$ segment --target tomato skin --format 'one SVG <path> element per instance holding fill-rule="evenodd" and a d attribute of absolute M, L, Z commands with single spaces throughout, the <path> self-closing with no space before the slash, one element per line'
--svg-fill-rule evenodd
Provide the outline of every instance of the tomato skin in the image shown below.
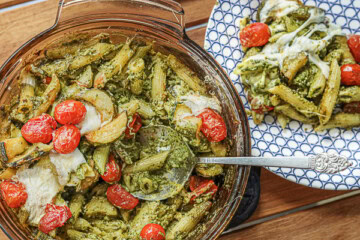
<path fill-rule="evenodd" d="M 161 225 L 151 223 L 144 226 L 140 234 L 141 240 L 165 240 L 165 231 Z"/>
<path fill-rule="evenodd" d="M 14 208 L 18 208 L 24 205 L 25 204 L 28 197 L 25 186 L 24 184 L 20 182 L 16 182 L 8 180 L 4 180 L 6 181 L 1 182 L 0 187 L 1 194 L 3 198 L 9 207 Z"/>
<path fill-rule="evenodd" d="M 73 100 L 67 100 L 63 102 L 62 102 L 55 107 L 55 111 L 54 116 L 57 122 L 61 124 L 77 124 L 84 120 L 87 111 L 83 103 Z"/>
<path fill-rule="evenodd" d="M 55 120 L 51 116 L 47 114 L 44 114 L 37 117 L 31 119 L 26 123 L 25 123 L 21 129 L 21 133 L 25 140 L 31 143 L 38 143 L 40 142 L 45 144 L 50 142 L 52 139 L 52 133 L 54 129 L 56 129 L 57 124 Z"/>
<path fill-rule="evenodd" d="M 59 206 L 52 204 L 47 204 L 45 211 L 46 213 L 41 219 L 39 223 L 39 230 L 44 233 L 47 234 L 58 227 L 59 227 L 63 226 L 66 221 L 71 218 L 72 214 L 70 210 L 67 206 Z"/>
<path fill-rule="evenodd" d="M 226 125 L 224 120 L 218 113 L 211 109 L 205 109 L 204 111 L 200 113 L 197 117 L 201 117 L 202 121 L 201 131 L 210 142 L 219 142 L 226 138 L 227 134 L 227 130 Z"/>
<path fill-rule="evenodd" d="M 118 207 L 122 209 L 126 209 L 129 210 L 135 208 L 139 202 L 139 200 L 126 191 L 120 184 L 115 184 L 107 188 L 107 198 L 109 202 Z"/>
<path fill-rule="evenodd" d="M 351 103 L 346 103 L 343 108 L 343 111 L 346 113 L 360 113 L 360 102 L 349 102 Z"/>
<path fill-rule="evenodd" d="M 136 133 L 139 131 L 142 125 L 142 120 L 139 114 L 137 113 L 136 112 L 133 116 L 133 120 L 132 121 L 129 125 L 125 131 L 125 136 L 127 139 L 131 139 L 134 135 Z"/>
<path fill-rule="evenodd" d="M 256 22 L 258 23 L 254 23 L 250 24 L 244 28 L 242 30 L 239 35 L 240 38 L 240 42 L 243 47 L 254 47 L 263 46 L 268 42 L 270 37 L 271 37 L 271 33 L 269 28 L 267 24 Z"/>
<path fill-rule="evenodd" d="M 352 54 L 354 57 L 356 61 L 356 62 L 360 62 L 360 35 L 351 35 L 347 42 Z"/>
<path fill-rule="evenodd" d="M 106 166 L 106 172 L 102 175 L 101 176 L 103 180 L 110 183 L 120 181 L 121 177 L 121 171 L 120 167 L 116 162 L 112 154 L 109 157 L 109 160 Z"/>
<path fill-rule="evenodd" d="M 344 85 L 360 85 L 360 65 L 356 64 L 346 64 L 341 67 L 341 83 Z"/>
<path fill-rule="evenodd" d="M 191 176 L 190 179 L 190 190 L 192 191 L 190 201 L 190 203 L 194 202 L 194 200 L 198 197 L 203 194 L 207 194 L 209 193 L 213 196 L 217 192 L 218 188 L 215 184 L 213 180 L 208 179 L 197 176 Z"/>
<path fill-rule="evenodd" d="M 76 149 L 79 144 L 81 136 L 80 131 L 78 128 L 73 125 L 64 125 L 55 131 L 54 138 L 53 142 L 55 151 L 62 154 L 67 154 L 72 152 Z"/>
<path fill-rule="evenodd" d="M 50 77 L 46 77 L 43 79 L 43 83 L 47 84 L 51 84 L 50 83 L 52 80 L 52 78 Z"/>

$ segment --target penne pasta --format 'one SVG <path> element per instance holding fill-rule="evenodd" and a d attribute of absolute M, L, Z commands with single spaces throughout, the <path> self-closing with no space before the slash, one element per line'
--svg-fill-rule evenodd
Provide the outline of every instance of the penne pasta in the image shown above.
<path fill-rule="evenodd" d="M 202 218 L 208 211 L 212 204 L 212 203 L 208 201 L 205 202 L 204 202 L 194 206 L 190 211 L 184 214 L 178 222 L 177 222 L 172 226 L 170 228 L 166 233 L 166 239 L 169 240 L 173 240 L 177 239 L 178 236 L 185 235 L 194 229 L 195 227 Z"/>
<path fill-rule="evenodd" d="M 274 111 L 292 119 L 302 122 L 306 124 L 313 124 L 317 123 L 317 119 L 315 118 L 309 118 L 303 115 L 297 111 L 292 107 L 288 104 L 284 105 L 276 106 Z"/>
<path fill-rule="evenodd" d="M 169 151 L 165 151 L 155 155 L 138 161 L 133 164 L 128 166 L 123 169 L 123 173 L 125 174 L 129 174 L 146 171 L 152 171 L 160 169 L 164 164 L 169 154 Z"/>
<path fill-rule="evenodd" d="M 333 59 L 331 63 L 330 70 L 330 75 L 326 85 L 325 91 L 323 96 L 321 100 L 319 109 L 320 117 L 319 115 L 320 124 L 323 125 L 327 123 L 331 117 L 333 110 L 335 106 L 339 91 L 341 79 L 341 73 L 340 68 L 336 60 L 337 59 Z"/>
<path fill-rule="evenodd" d="M 310 86 L 309 91 L 307 97 L 309 98 L 313 98 L 317 97 L 322 94 L 325 88 L 326 83 L 326 79 L 322 72 L 318 69 L 317 73 L 316 73 Z"/>
<path fill-rule="evenodd" d="M 90 64 L 95 61 L 100 59 L 110 52 L 116 47 L 112 44 L 100 42 L 88 48 L 81 50 L 80 54 L 75 56 L 73 60 L 71 62 L 68 69 L 73 70 L 78 69 L 89 64 Z"/>
<path fill-rule="evenodd" d="M 317 126 L 315 129 L 315 131 L 322 131 L 327 129 L 339 127 L 346 128 L 355 127 L 359 127 L 360 125 L 360 114 L 342 113 L 337 113 L 339 114 L 335 114 L 326 124 Z"/>
<path fill-rule="evenodd" d="M 20 75 L 20 80 L 19 80 L 21 84 L 20 98 L 18 108 L 18 112 L 22 114 L 32 114 L 33 108 L 33 99 L 35 95 L 35 91 L 36 81 L 35 77 L 24 68 L 21 72 Z"/>
<path fill-rule="evenodd" d="M 301 97 L 297 94 L 293 92 L 290 88 L 284 85 L 278 85 L 268 90 L 269 92 L 278 96 L 284 101 L 288 103 L 292 106 L 298 111 L 308 117 L 311 117 L 317 115 L 318 111 L 317 107 L 316 106 L 313 102 L 311 102 L 306 99 Z"/>
<path fill-rule="evenodd" d="M 345 36 L 335 36 L 334 41 L 338 46 L 339 48 L 343 53 L 341 65 L 348 64 L 354 64 L 356 63 L 354 58 L 348 46 L 347 41 L 347 37 Z"/>
<path fill-rule="evenodd" d="M 277 120 L 280 126 L 284 129 L 285 129 L 287 125 L 290 121 L 290 118 L 285 115 L 281 113 L 280 113 L 278 114 L 277 115 Z"/>
<path fill-rule="evenodd" d="M 348 87 L 342 86 L 340 89 L 338 99 L 340 103 L 348 103 L 353 102 L 360 101 L 360 86 L 354 86 Z"/>
<path fill-rule="evenodd" d="M 85 69 L 84 71 L 79 77 L 76 82 L 79 86 L 89 88 L 91 88 L 93 84 L 93 73 L 90 65 L 88 65 Z"/>
<path fill-rule="evenodd" d="M 159 56 L 155 61 L 155 65 L 154 65 L 152 82 L 151 87 L 151 96 L 153 100 L 158 101 L 163 101 L 166 96 L 166 66 Z"/>
<path fill-rule="evenodd" d="M 95 149 L 94 151 L 93 158 L 95 166 L 99 173 L 102 175 L 105 173 L 106 169 L 106 164 L 107 164 L 110 152 L 110 145 L 103 145 L 105 146 L 100 146 Z"/>
<path fill-rule="evenodd" d="M 292 57 L 288 57 L 284 59 L 283 67 L 282 67 L 281 71 L 284 75 L 285 77 L 289 79 L 289 84 L 291 84 L 293 79 L 301 68 L 305 66 L 308 61 L 308 58 L 306 54 L 302 52 L 296 56 Z"/>
<path fill-rule="evenodd" d="M 44 92 L 42 96 L 41 103 L 38 107 L 38 108 L 34 110 L 34 117 L 41 115 L 43 113 L 45 113 L 54 102 L 61 88 L 59 79 L 58 78 L 54 73 L 52 76 L 52 79 L 50 83 Z"/>
<path fill-rule="evenodd" d="M 112 78 L 117 73 L 122 71 L 130 59 L 133 55 L 135 51 L 134 50 L 130 48 L 130 41 L 124 45 L 114 58 L 104 64 L 100 66 L 98 74 L 95 76 L 94 85 L 95 88 L 103 88 L 108 80 Z"/>
<path fill-rule="evenodd" d="M 169 65 L 176 74 L 186 83 L 187 83 L 192 90 L 200 92 L 202 94 L 206 93 L 206 88 L 202 85 L 201 81 L 192 70 L 177 60 L 177 58 L 173 55 L 169 55 L 168 58 L 168 63 Z"/>

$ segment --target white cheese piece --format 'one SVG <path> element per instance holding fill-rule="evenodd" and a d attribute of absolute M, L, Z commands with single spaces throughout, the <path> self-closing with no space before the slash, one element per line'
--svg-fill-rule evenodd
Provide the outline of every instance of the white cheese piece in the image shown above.
<path fill-rule="evenodd" d="M 58 178 L 59 184 L 63 186 L 67 184 L 69 180 L 70 176 L 72 172 L 76 171 L 81 164 L 86 163 L 86 159 L 85 158 L 78 148 L 76 148 L 74 152 L 67 154 L 59 154 L 61 153 L 52 152 L 49 154 L 50 160 L 53 164 L 55 167 L 58 174 Z"/>
<path fill-rule="evenodd" d="M 53 199 L 57 194 L 60 190 L 61 187 L 57 181 L 57 177 L 53 175 L 52 171 L 50 169 L 46 169 L 40 166 L 35 165 L 33 168 L 25 168 L 17 170 L 16 178 L 25 185 L 28 196 L 27 200 L 24 206 L 29 213 L 29 217 L 28 219 L 29 223 L 36 226 L 45 213 L 45 209 L 47 204 L 52 202 Z"/>
<path fill-rule="evenodd" d="M 260 53 L 246 59 L 243 63 L 250 61 L 265 61 L 272 65 L 282 67 L 284 61 L 287 57 L 291 58 L 295 58 L 299 53 L 304 52 L 309 57 L 309 61 L 316 65 L 322 72 L 325 77 L 328 78 L 330 70 L 328 63 L 324 62 L 318 57 L 317 53 L 326 47 L 334 36 L 343 34 L 340 27 L 334 24 L 323 24 L 328 21 L 323 10 L 315 8 L 309 10 L 310 16 L 305 23 L 293 32 L 285 34 L 278 39 L 275 43 L 267 44 Z M 327 36 L 319 40 L 309 39 L 315 31 L 325 32 Z M 297 38 L 298 33 L 313 23 L 317 24 L 306 34 Z"/>
<path fill-rule="evenodd" d="M 92 131 L 98 130 L 101 126 L 101 116 L 98 112 L 95 107 L 90 104 L 83 102 L 87 111 L 87 112 L 83 121 L 78 124 L 77 125 L 77 126 L 80 130 L 81 135 L 83 135 Z"/>
<path fill-rule="evenodd" d="M 209 108 L 215 110 L 219 112 L 222 110 L 219 102 L 217 98 L 213 97 L 208 97 L 196 94 L 192 95 L 190 95 L 182 96 L 180 99 L 183 103 L 184 104 L 192 110 L 192 114 L 196 116 L 197 115 L 199 114 L 207 108 Z"/>
<path fill-rule="evenodd" d="M 285 16 L 294 11 L 297 10 L 300 6 L 296 1 L 292 0 L 267 0 L 260 13 L 260 20 L 261 22 L 265 22 L 269 16 L 270 13 L 272 13 L 274 17 L 279 18 L 283 16 Z"/>

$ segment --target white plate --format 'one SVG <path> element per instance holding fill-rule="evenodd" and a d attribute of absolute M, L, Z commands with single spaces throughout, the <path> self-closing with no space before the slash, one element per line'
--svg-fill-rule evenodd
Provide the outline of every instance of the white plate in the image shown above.
<path fill-rule="evenodd" d="M 351 130 L 336 128 L 318 133 L 315 132 L 310 125 L 303 124 L 297 121 L 291 121 L 286 129 L 282 129 L 276 122 L 274 117 L 267 115 L 265 118 L 265 123 L 256 126 L 251 118 L 249 120 L 252 138 L 252 156 L 301 156 L 324 152 L 335 152 L 349 158 L 353 163 L 353 167 L 347 169 L 337 174 L 330 174 L 318 173 L 312 170 L 306 170 L 287 168 L 269 168 L 267 169 L 284 178 L 297 183 L 311 187 L 332 190 L 347 190 L 360 188 L 360 152 L 359 148 L 360 134 L 359 128 L 355 128 Z M 255 22 L 257 9 L 260 2 L 259 0 L 220 0 L 214 7 L 207 27 L 205 43 L 205 48 L 221 65 L 227 72 L 234 83 L 240 95 L 245 107 L 249 109 L 249 105 L 244 92 L 243 87 L 238 76 L 232 73 L 237 63 L 240 62 L 243 56 L 238 38 L 239 30 L 239 19 L 245 16 L 250 16 Z M 343 27 L 343 30 L 346 34 L 360 32 L 360 0 L 304 0 L 303 2 L 307 5 L 320 7 L 327 11 L 327 16 L 334 22 Z"/>

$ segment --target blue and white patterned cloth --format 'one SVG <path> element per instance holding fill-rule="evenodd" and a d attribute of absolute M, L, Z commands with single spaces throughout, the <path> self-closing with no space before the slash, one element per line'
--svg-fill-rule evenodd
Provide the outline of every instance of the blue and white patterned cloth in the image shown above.
<path fill-rule="evenodd" d="M 287 127 L 283 129 L 276 123 L 276 119 L 268 114 L 265 118 L 265 123 L 256 126 L 250 117 L 249 121 L 251 129 L 252 143 L 252 156 L 305 156 L 323 152 L 334 152 L 348 157 L 353 164 L 353 166 L 337 174 L 330 174 L 318 173 L 312 170 L 307 170 L 287 168 L 277 168 L 271 167 L 267 169 L 288 180 L 311 187 L 324 189 L 337 190 L 347 190 L 360 188 L 360 129 L 356 128 L 349 130 L 337 128 L 328 130 L 318 133 L 315 132 L 310 125 L 303 124 L 297 121 L 291 121 Z M 205 48 L 221 65 L 229 75 L 236 87 L 246 108 L 250 108 L 244 92 L 243 87 L 238 76 L 232 73 L 238 62 L 240 62 L 244 54 L 241 50 L 238 36 L 239 34 L 239 21 L 241 17 L 250 16 L 255 22 L 257 9 L 260 3 L 260 0 L 220 0 L 215 6 L 208 23 L 208 27 L 206 33 Z M 343 31 L 347 34 L 360 32 L 360 0 L 302 0 L 307 5 L 316 6 L 326 10 L 328 16 L 331 21 L 343 27 Z"/>

